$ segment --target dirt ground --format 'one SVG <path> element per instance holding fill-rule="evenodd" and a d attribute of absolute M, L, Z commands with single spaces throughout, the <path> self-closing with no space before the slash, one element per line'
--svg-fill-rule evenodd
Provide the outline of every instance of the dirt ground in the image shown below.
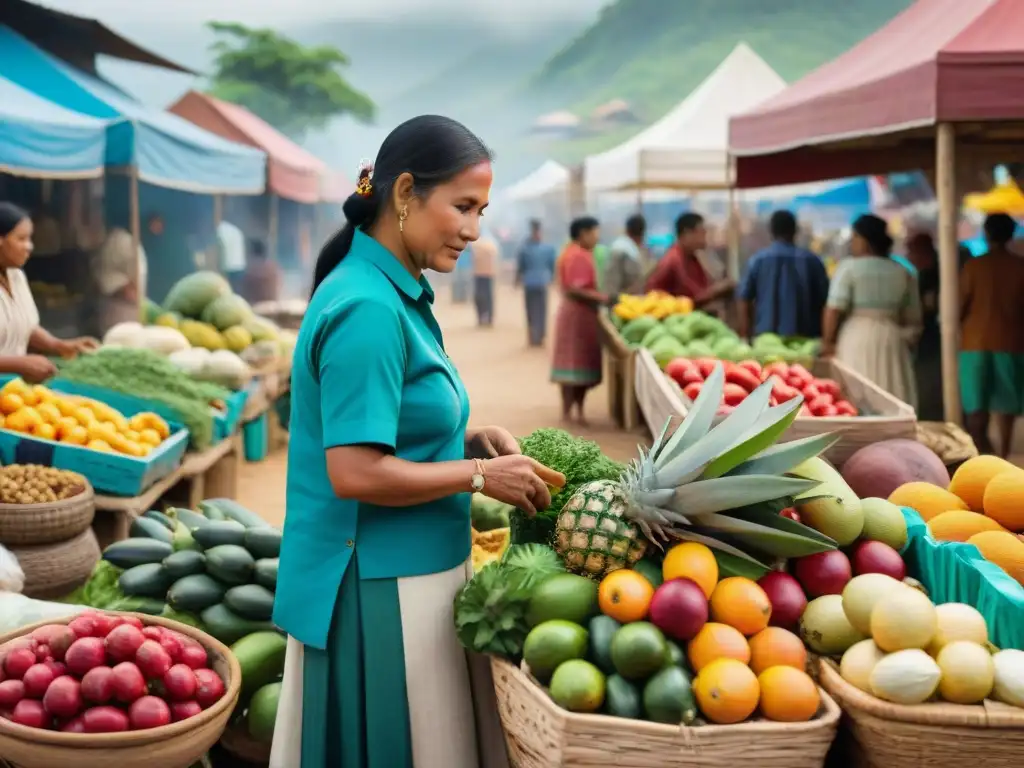
<path fill-rule="evenodd" d="M 473 304 L 452 304 L 448 288 L 439 288 L 436 306 L 437 317 L 444 332 L 447 350 L 463 378 L 469 393 L 472 409 L 471 424 L 478 426 L 495 424 L 503 426 L 516 435 L 524 435 L 539 427 L 560 426 L 560 405 L 557 387 L 548 381 L 550 350 L 527 347 L 523 294 L 510 286 L 499 286 L 496 292 L 496 322 L 492 328 L 478 329 Z M 280 449 L 262 462 L 243 464 L 238 500 L 276 525 L 284 518 L 286 452 Z M 587 404 L 588 429 L 569 428 L 573 432 L 596 440 L 608 455 L 619 460 L 626 460 L 635 455 L 637 444 L 648 439 L 644 431 L 631 434 L 618 430 L 609 417 L 607 395 L 603 386 L 590 393 Z"/>

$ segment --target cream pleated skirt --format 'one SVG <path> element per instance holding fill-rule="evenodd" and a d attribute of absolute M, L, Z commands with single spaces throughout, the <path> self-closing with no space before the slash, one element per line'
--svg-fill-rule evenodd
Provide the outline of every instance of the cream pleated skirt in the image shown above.
<path fill-rule="evenodd" d="M 916 408 L 918 403 L 916 379 L 910 345 L 903 330 L 888 313 L 859 310 L 844 321 L 839 332 L 836 347 L 836 357 L 851 368 L 867 378 L 900 400 Z"/>
<path fill-rule="evenodd" d="M 453 620 L 453 598 L 472 572 L 469 564 L 441 573 L 411 578 L 360 580 L 355 559 L 345 573 L 326 651 L 310 648 L 289 637 L 270 768 L 509 768 L 495 701 L 489 663 L 485 657 L 466 653 L 456 638 Z"/>

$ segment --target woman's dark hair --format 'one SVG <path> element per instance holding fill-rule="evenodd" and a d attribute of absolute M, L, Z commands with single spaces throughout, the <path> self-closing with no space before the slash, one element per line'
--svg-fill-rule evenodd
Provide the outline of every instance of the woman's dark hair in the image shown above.
<path fill-rule="evenodd" d="M 356 227 L 367 232 L 387 206 L 395 183 L 403 173 L 410 173 L 414 181 L 414 191 L 417 196 L 426 197 L 436 187 L 449 181 L 468 168 L 491 159 L 491 153 L 480 138 L 459 122 L 443 116 L 425 115 L 409 120 L 395 128 L 383 141 L 373 165 L 369 194 L 352 193 L 342 205 L 346 223 L 322 248 L 315 267 L 313 285 L 313 292 L 350 251 Z M 360 172 L 359 182 L 371 177 L 369 168 Z"/>
<path fill-rule="evenodd" d="M 625 225 L 625 231 L 628 236 L 635 238 L 639 238 L 643 237 L 646 231 L 647 225 L 645 217 L 641 214 L 634 214 L 627 218 Z"/>
<path fill-rule="evenodd" d="M 582 234 L 599 226 L 598 220 L 591 216 L 584 216 L 573 220 L 570 225 L 569 234 L 571 240 L 576 241 Z"/>
<path fill-rule="evenodd" d="M 888 233 L 887 224 L 884 219 L 872 214 L 864 214 L 856 219 L 852 226 L 852 230 L 867 242 L 873 254 L 882 257 L 889 257 L 895 241 Z"/>
<path fill-rule="evenodd" d="M 685 212 L 678 217 L 675 223 L 675 228 L 677 237 L 681 237 L 685 233 L 695 230 L 703 224 L 704 219 L 700 214 L 693 212 Z"/>
<path fill-rule="evenodd" d="M 29 213 L 23 209 L 9 202 L 0 202 L 0 237 L 5 237 L 9 234 L 17 227 L 20 222 L 30 218 Z"/>

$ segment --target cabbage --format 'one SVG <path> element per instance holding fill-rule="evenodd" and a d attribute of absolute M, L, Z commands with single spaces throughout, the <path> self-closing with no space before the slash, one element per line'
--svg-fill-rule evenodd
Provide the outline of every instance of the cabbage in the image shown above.
<path fill-rule="evenodd" d="M 140 345 L 140 341 L 145 329 L 139 322 L 123 322 L 115 325 L 109 329 L 104 337 L 102 342 L 104 346 L 119 346 L 133 348 L 138 348 Z"/>
<path fill-rule="evenodd" d="M 191 345 L 182 333 L 176 329 L 162 326 L 150 326 L 143 329 L 138 345 L 141 348 L 156 352 L 163 355 L 168 355 L 177 352 L 190 349 Z"/>
<path fill-rule="evenodd" d="M 199 347 L 195 347 L 171 353 L 168 358 L 170 362 L 193 378 L 199 380 L 208 361 L 212 353 L 204 348 Z"/>
<path fill-rule="evenodd" d="M 231 389 L 240 390 L 247 385 L 252 376 L 251 368 L 235 353 L 227 350 L 218 350 L 211 353 L 201 373 L 201 380 L 217 384 Z"/>

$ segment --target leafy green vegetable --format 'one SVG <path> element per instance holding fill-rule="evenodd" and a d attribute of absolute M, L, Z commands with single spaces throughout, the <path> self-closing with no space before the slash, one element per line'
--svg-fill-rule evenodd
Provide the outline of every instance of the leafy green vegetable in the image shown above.
<path fill-rule="evenodd" d="M 488 564 L 474 575 L 461 589 L 454 600 L 454 620 L 459 641 L 467 649 L 480 653 L 490 653 L 514 659 L 519 656 L 530 628 L 526 620 L 527 611 L 532 590 L 527 585 L 524 570 L 506 567 L 496 560 Z"/>

